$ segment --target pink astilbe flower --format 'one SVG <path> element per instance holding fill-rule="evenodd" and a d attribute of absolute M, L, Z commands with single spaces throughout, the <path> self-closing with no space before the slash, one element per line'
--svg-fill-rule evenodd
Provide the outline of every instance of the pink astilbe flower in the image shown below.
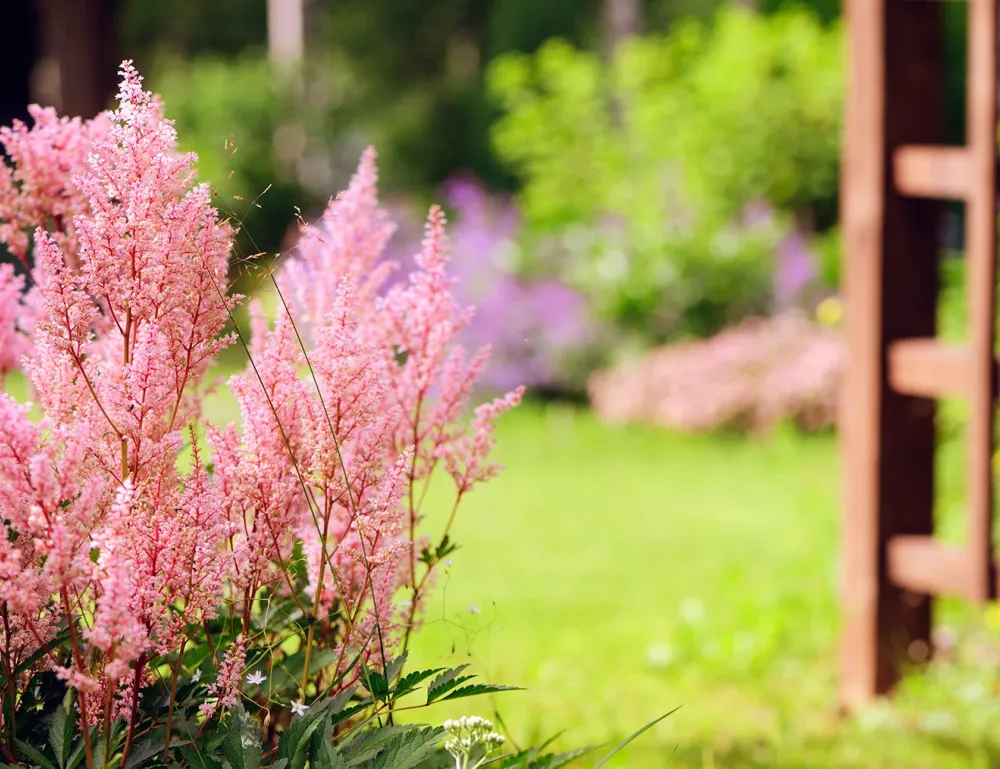
<path fill-rule="evenodd" d="M 106 113 L 86 122 L 78 118 L 59 117 L 53 109 L 31 105 L 27 108 L 35 124 L 30 128 L 19 120 L 10 127 L 0 128 L 0 143 L 11 161 L 10 165 L 0 164 L 0 240 L 14 256 L 20 259 L 29 267 L 28 256 L 31 235 L 37 227 L 50 227 L 59 245 L 70 258 L 71 264 L 75 263 L 76 245 L 74 234 L 74 218 L 88 212 L 88 199 L 76 184 L 76 177 L 85 172 L 94 141 L 103 138 L 109 127 Z"/>
<path fill-rule="evenodd" d="M 21 358 L 29 349 L 28 338 L 25 334 L 27 317 L 23 296 L 25 282 L 23 276 L 16 275 L 12 265 L 0 263 L 0 385 L 6 375 L 19 367 Z"/>
<path fill-rule="evenodd" d="M 211 205 L 207 186 L 194 186 L 194 157 L 177 152 L 174 129 L 129 62 L 123 67 L 119 104 L 99 136 L 92 135 L 85 167 L 67 186 L 85 197 L 61 212 L 72 217 L 72 227 L 51 233 L 36 229 L 34 250 L 37 305 L 34 346 L 24 363 L 44 417 L 36 428 L 6 400 L 0 412 L 0 504 L 16 543 L 1 553 L 0 589 L 17 618 L 43 642 L 40 623 L 62 616 L 80 627 L 72 658 L 59 667 L 64 680 L 84 693 L 126 691 L 144 679 L 128 672 L 142 659 L 176 650 L 185 623 L 213 616 L 221 601 L 224 577 L 231 560 L 224 550 L 231 528 L 195 446 L 194 468 L 182 477 L 175 467 L 186 429 L 200 414 L 193 387 L 229 339 L 220 333 L 235 298 L 223 299 L 231 234 Z M 14 160 L 32 168 L 24 152 Z M 67 131 L 77 123 L 57 123 Z"/>
<path fill-rule="evenodd" d="M 75 217 L 89 212 L 88 199 L 74 181 L 85 169 L 94 141 L 106 135 L 109 123 L 106 113 L 88 121 L 58 117 L 53 109 L 30 105 L 28 110 L 34 122 L 30 128 L 19 120 L 13 126 L 0 128 L 0 143 L 10 162 L 0 162 L 0 242 L 21 263 L 30 280 L 14 276 L 9 266 L 0 265 L 0 380 L 10 371 L 19 367 L 21 357 L 29 351 L 32 344 L 34 323 L 38 313 L 37 292 L 33 285 L 38 280 L 30 255 L 31 235 L 38 227 L 47 230 L 58 245 L 69 266 L 76 267 L 78 246 L 75 234 Z"/>
<path fill-rule="evenodd" d="M 393 227 L 377 202 L 374 152 L 366 151 L 348 190 L 331 203 L 318 225 L 304 226 L 297 251 L 275 275 L 283 304 L 272 329 L 258 306 L 252 305 L 252 353 L 256 367 L 229 380 L 243 417 L 242 436 L 234 428 L 210 434 L 228 516 L 246 525 L 233 546 L 241 554 L 239 579 L 250 587 L 276 583 L 281 573 L 272 562 L 292 558 L 291 530 L 303 544 L 309 580 L 307 594 L 321 617 L 337 610 L 345 625 L 335 637 L 342 661 L 346 645 L 356 649 L 377 634 L 380 648 L 406 635 L 414 622 L 430 572 L 418 575 L 417 562 L 425 542 L 417 533 L 424 483 L 443 460 L 453 469 L 459 498 L 496 469 L 485 464 L 495 416 L 521 399 L 520 389 L 486 409 L 469 425 L 464 422 L 469 396 L 489 354 L 486 348 L 469 357 L 455 339 L 473 313 L 451 295 L 444 217 L 439 208 L 432 209 L 416 272 L 380 297 L 378 289 L 395 266 L 381 257 Z M 397 600 L 401 587 L 411 591 L 409 603 Z"/>
<path fill-rule="evenodd" d="M 223 710 L 227 710 L 238 702 L 241 690 L 242 677 L 246 664 L 247 637 L 242 635 L 229 646 L 223 659 L 219 666 L 216 680 L 208 688 L 209 694 L 216 698 L 215 702 L 202 704 L 199 710 L 208 718 Z"/>
<path fill-rule="evenodd" d="M 356 280 L 355 289 L 362 304 L 371 302 L 396 266 L 382 259 L 382 254 L 397 227 L 379 206 L 376 187 L 378 178 L 374 149 L 368 148 L 363 154 L 358 168 L 347 190 L 328 206 L 319 221 L 302 227 L 296 250 L 296 258 L 286 262 L 283 269 L 284 283 L 288 290 L 287 299 L 297 307 L 302 333 L 309 331 L 312 323 L 321 321 L 332 305 L 341 279 L 349 274 Z"/>

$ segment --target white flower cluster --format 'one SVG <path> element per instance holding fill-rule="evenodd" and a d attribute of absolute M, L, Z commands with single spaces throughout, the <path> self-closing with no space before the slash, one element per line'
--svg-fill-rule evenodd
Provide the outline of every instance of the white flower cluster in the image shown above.
<path fill-rule="evenodd" d="M 449 720 L 444 723 L 444 728 L 449 737 L 443 747 L 454 758 L 456 769 L 474 769 L 482 764 L 490 754 L 500 748 L 504 741 L 504 737 L 493 730 L 492 722 L 477 716 L 469 716 L 454 720 Z M 476 762 L 470 765 L 471 756 L 476 745 L 482 748 L 482 754 Z"/>

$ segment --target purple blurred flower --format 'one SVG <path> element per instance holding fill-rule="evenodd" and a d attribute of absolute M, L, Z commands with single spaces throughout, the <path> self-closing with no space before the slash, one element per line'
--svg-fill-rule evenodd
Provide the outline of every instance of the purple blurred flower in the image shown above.
<path fill-rule="evenodd" d="M 779 309 L 784 309 L 794 302 L 799 296 L 816 278 L 818 273 L 815 256 L 801 233 L 796 230 L 788 234 L 777 247 L 777 262 L 774 278 L 774 294 Z"/>
<path fill-rule="evenodd" d="M 516 240 L 520 227 L 517 210 L 509 200 L 488 194 L 479 184 L 465 176 L 448 180 L 442 189 L 445 204 L 450 211 L 451 269 L 457 281 L 453 291 L 460 302 L 476 306 L 475 315 L 460 337 L 470 350 L 491 344 L 491 358 L 481 382 L 487 389 L 505 391 L 519 384 L 533 387 L 562 385 L 562 364 L 567 357 L 589 345 L 595 331 L 584 297 L 553 278 L 528 279 L 520 275 L 516 263 L 518 252 Z M 418 222 L 398 206 L 389 209 L 400 227 L 386 250 L 386 257 L 401 263 L 394 280 L 404 280 L 413 267 L 413 256 L 419 248 L 421 230 Z"/>

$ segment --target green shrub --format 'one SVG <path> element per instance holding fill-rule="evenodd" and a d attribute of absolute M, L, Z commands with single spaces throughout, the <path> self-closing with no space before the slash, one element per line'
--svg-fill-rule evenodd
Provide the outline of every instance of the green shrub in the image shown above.
<path fill-rule="evenodd" d="M 841 27 L 824 27 L 805 11 L 792 10 L 765 17 L 737 7 L 726 7 L 708 24 L 691 19 L 677 24 L 668 36 L 632 39 L 621 46 L 609 68 L 595 54 L 578 50 L 559 40 L 549 42 L 535 56 L 509 55 L 498 60 L 488 73 L 491 91 L 506 111 L 493 130 L 497 151 L 523 178 L 521 202 L 528 223 L 538 235 L 558 235 L 571 251 L 571 278 L 589 292 L 600 312 L 655 339 L 688 333 L 703 335 L 768 303 L 773 245 L 791 225 L 825 228 L 833 223 L 837 188 L 841 100 Z M 777 212 L 774 228 L 761 228 L 742 221 L 748 206 L 765 201 Z"/>
<path fill-rule="evenodd" d="M 210 182 L 217 195 L 215 202 L 219 208 L 234 214 L 246 226 L 238 249 L 244 255 L 280 249 L 282 239 L 296 215 L 296 206 L 307 208 L 318 202 L 318 196 L 301 184 L 296 161 L 303 147 L 323 136 L 323 115 L 305 107 L 292 87 L 284 87 L 264 56 L 249 52 L 237 58 L 200 57 L 190 61 L 169 58 L 161 60 L 152 81 L 155 88 L 163 97 L 168 117 L 175 120 L 183 149 L 199 153 L 199 178 Z"/>

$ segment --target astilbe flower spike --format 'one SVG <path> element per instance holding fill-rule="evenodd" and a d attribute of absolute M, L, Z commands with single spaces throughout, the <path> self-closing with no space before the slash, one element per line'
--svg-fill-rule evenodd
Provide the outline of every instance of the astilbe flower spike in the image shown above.
<path fill-rule="evenodd" d="M 20 568 L 4 570 L 0 590 L 18 628 L 23 626 L 38 646 L 47 641 L 61 616 L 71 624 L 74 654 L 57 666 L 61 676 L 83 694 L 103 691 L 108 702 L 143 678 L 129 671 L 142 657 L 175 649 L 183 622 L 172 611 L 179 605 L 188 621 L 217 611 L 227 560 L 221 556 L 229 529 L 216 495 L 200 463 L 184 477 L 175 466 L 185 427 L 199 416 L 193 387 L 228 339 L 219 334 L 234 299 L 221 299 L 217 286 L 225 283 L 231 234 L 211 206 L 207 187 L 193 185 L 193 156 L 177 153 L 175 133 L 157 101 L 142 89 L 140 76 L 128 62 L 123 67 L 118 109 L 106 116 L 107 130 L 92 142 L 86 164 L 68 186 L 86 197 L 65 211 L 73 226 L 51 235 L 39 224 L 34 237 L 34 273 L 38 307 L 33 348 L 27 352 L 24 368 L 37 395 L 42 421 L 37 427 L 4 395 L 0 404 L 0 512 L 16 542 L 2 556 Z M 32 189 L 19 169 L 22 196 Z M 100 711 L 83 704 L 84 720 Z M 14 214 L 37 215 L 21 204 Z M 34 178 L 45 177 L 28 163 Z M 5 208 L 6 221 L 19 221 Z"/>
<path fill-rule="evenodd" d="M 417 566 L 424 543 L 417 534 L 424 482 L 443 461 L 455 477 L 458 498 L 491 472 L 484 463 L 491 446 L 492 420 L 521 399 L 520 389 L 496 401 L 469 426 L 461 420 L 474 383 L 489 353 L 484 348 L 469 359 L 455 337 L 473 313 L 452 297 L 442 211 L 432 208 L 417 271 L 382 297 L 377 290 L 394 266 L 381 257 L 393 227 L 377 203 L 374 151 L 367 150 L 348 189 L 329 206 L 319 223 L 304 228 L 297 250 L 277 272 L 274 282 L 283 306 L 272 329 L 258 304 L 251 303 L 255 368 L 232 378 L 229 385 L 241 407 L 243 435 L 233 427 L 210 435 L 216 454 L 216 473 L 227 490 L 226 505 L 232 516 L 250 521 L 234 548 L 245 554 L 240 578 L 248 587 L 277 583 L 274 564 L 289 561 L 296 538 L 303 542 L 310 582 L 307 592 L 319 617 L 338 609 L 347 627 L 336 638 L 339 660 L 346 661 L 348 648 L 359 648 L 376 632 L 380 640 L 368 652 L 374 655 L 408 632 L 415 622 L 431 567 L 419 575 Z M 404 587 L 411 591 L 410 601 L 402 605 L 392 599 Z"/>

